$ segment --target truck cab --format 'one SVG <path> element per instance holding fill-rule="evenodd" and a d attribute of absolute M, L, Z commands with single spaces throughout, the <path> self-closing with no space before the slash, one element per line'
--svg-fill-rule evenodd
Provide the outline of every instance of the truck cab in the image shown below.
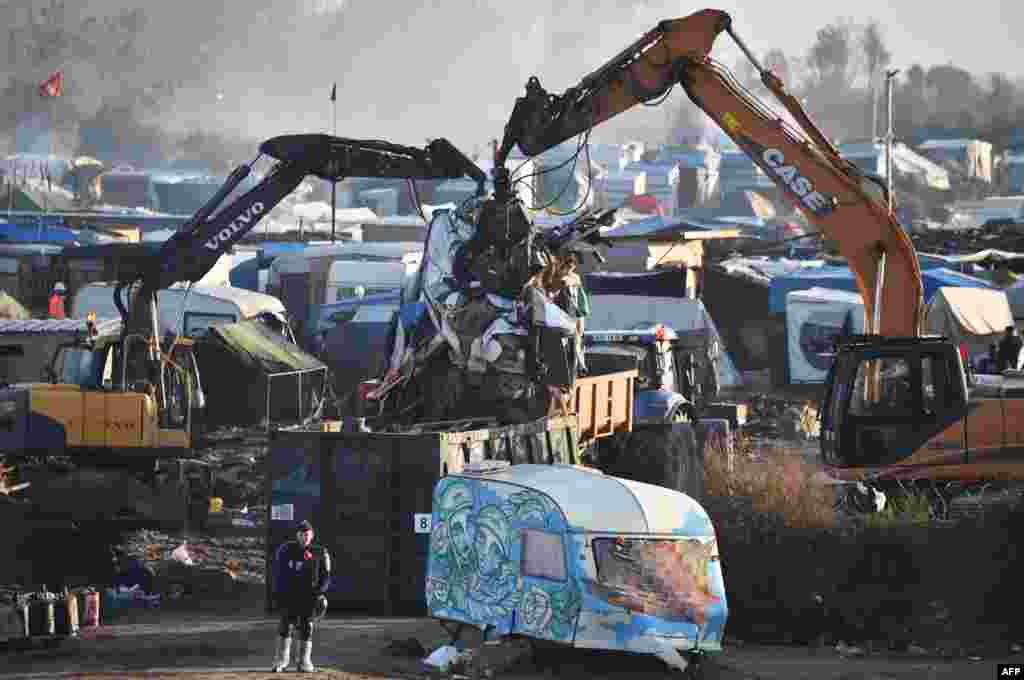
<path fill-rule="evenodd" d="M 657 424 L 695 421 L 705 396 L 712 398 L 706 379 L 709 367 L 699 359 L 700 349 L 684 343 L 675 329 L 662 325 L 642 329 L 589 331 L 584 333 L 585 360 L 589 374 L 600 374 L 624 370 L 638 370 L 638 376 L 635 382 L 634 425 Z"/>

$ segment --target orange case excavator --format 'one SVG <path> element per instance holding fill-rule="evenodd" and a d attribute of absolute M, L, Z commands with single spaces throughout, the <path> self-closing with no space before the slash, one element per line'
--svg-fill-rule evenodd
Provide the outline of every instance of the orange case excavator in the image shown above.
<path fill-rule="evenodd" d="M 535 156 L 639 104 L 655 103 L 677 83 L 767 174 L 847 260 L 863 297 L 868 335 L 849 338 L 838 347 L 826 385 L 822 411 L 821 446 L 824 459 L 836 476 L 847 479 L 951 481 L 958 482 L 1024 478 L 1024 430 L 1016 425 L 1024 415 L 1024 383 L 1006 377 L 999 386 L 975 386 L 961 350 L 947 339 L 922 337 L 924 310 L 922 277 L 913 244 L 893 216 L 885 186 L 844 159 L 775 75 L 761 66 L 733 30 L 729 14 L 709 8 L 682 18 L 665 20 L 577 84 L 558 96 L 546 92 L 535 77 L 527 82 L 525 95 L 517 100 L 495 159 L 495 198 L 510 197 L 505 158 L 516 144 L 527 156 Z M 761 80 L 791 118 L 789 122 L 768 108 L 709 56 L 716 39 L 723 32 L 729 33 L 760 74 Z"/>

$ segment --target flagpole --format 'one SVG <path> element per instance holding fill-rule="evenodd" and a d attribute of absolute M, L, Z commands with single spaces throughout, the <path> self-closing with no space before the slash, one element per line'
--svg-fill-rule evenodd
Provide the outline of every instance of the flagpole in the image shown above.
<path fill-rule="evenodd" d="M 331 223 L 331 242 L 336 243 L 336 190 L 337 180 L 332 178 Z M 336 82 L 332 86 L 331 97 L 333 113 L 333 135 L 337 137 L 337 125 Z"/>
<path fill-rule="evenodd" d="M 46 227 L 46 221 L 49 211 L 49 191 L 46 182 L 46 177 L 49 173 L 49 162 L 52 151 L 52 128 L 53 130 L 52 118 L 53 106 L 52 101 L 47 103 L 47 153 L 44 162 L 44 175 L 41 179 L 41 187 L 44 198 L 44 230 Z M 54 96 L 48 99 L 54 99 Z"/>

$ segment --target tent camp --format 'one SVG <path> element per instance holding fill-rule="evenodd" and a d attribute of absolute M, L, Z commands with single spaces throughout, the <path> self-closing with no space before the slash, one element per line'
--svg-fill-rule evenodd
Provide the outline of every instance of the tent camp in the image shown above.
<path fill-rule="evenodd" d="M 206 425 L 250 425 L 266 419 L 271 423 L 292 422 L 304 419 L 313 414 L 322 402 L 326 384 L 327 366 L 258 320 L 248 320 L 239 322 L 212 326 L 196 343 L 195 352 L 207 400 Z"/>
<path fill-rule="evenodd" d="M 861 295 L 839 290 L 815 288 L 788 293 L 786 311 L 788 381 L 795 384 L 820 383 L 824 381 L 831 362 L 828 353 L 835 339 L 842 334 L 865 332 L 863 305 Z M 1006 326 L 1013 323 L 1006 293 L 995 289 L 956 287 L 939 287 L 926 309 L 925 334 L 946 336 L 958 344 L 966 344 L 972 357 L 988 352 L 990 344 L 998 342 Z"/>
<path fill-rule="evenodd" d="M 861 295 L 847 291 L 822 288 L 813 288 L 789 293 L 786 299 L 786 327 L 788 382 L 795 384 L 822 383 L 832 362 L 829 353 L 836 338 L 843 334 L 864 332 L 864 312 Z"/>
<path fill-rule="evenodd" d="M 972 356 L 987 353 L 991 345 L 999 342 L 1006 327 L 1014 324 L 1006 292 L 998 290 L 941 287 L 928 306 L 926 316 L 926 333 L 946 336 L 958 344 L 966 344 Z"/>
<path fill-rule="evenodd" d="M 849 291 L 859 293 L 853 274 L 847 266 L 826 266 L 799 269 L 771 279 L 769 294 L 769 311 L 773 313 L 783 313 L 786 309 L 786 296 L 791 292 L 813 288 L 823 288 Z M 995 289 L 994 285 L 986 281 L 944 268 L 938 267 L 922 270 L 925 303 L 928 304 L 940 287 L 959 287 Z"/>

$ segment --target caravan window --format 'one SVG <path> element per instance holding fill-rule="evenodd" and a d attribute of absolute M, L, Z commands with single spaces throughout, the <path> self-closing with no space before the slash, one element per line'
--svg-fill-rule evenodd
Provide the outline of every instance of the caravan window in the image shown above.
<path fill-rule="evenodd" d="M 850 414 L 857 416 L 892 416 L 905 415 L 913 411 L 914 385 L 908 360 L 901 357 L 882 357 L 875 359 L 866 359 L 859 364 L 854 385 L 850 408 Z M 877 388 L 872 389 L 873 384 L 877 384 Z"/>
<path fill-rule="evenodd" d="M 544 531 L 531 529 L 524 529 L 522 533 L 522 559 L 521 572 L 523 576 L 542 578 L 557 581 L 566 581 L 566 572 L 565 553 L 561 535 Z"/>
<path fill-rule="evenodd" d="M 707 588 L 708 563 L 718 560 L 717 548 L 714 542 L 707 542 L 694 539 L 636 539 L 619 537 L 594 539 L 593 544 L 598 580 L 603 584 L 612 588 L 652 593 L 673 598 L 684 592 Z"/>

